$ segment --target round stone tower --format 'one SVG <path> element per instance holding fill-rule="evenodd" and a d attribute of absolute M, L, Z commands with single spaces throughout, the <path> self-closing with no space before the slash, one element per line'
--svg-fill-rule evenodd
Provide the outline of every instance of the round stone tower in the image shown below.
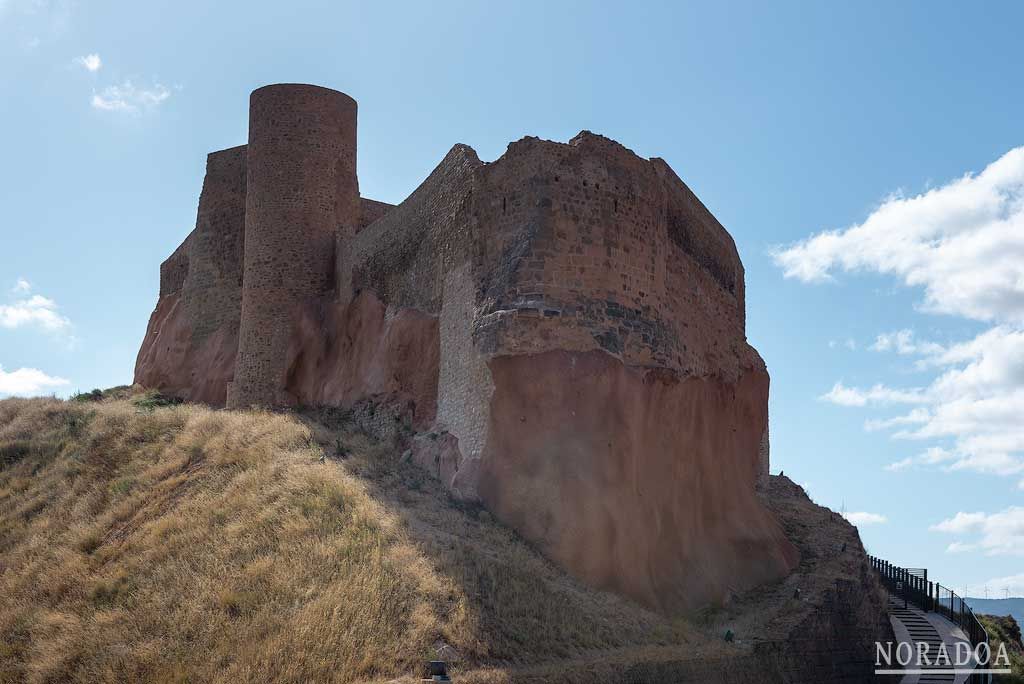
<path fill-rule="evenodd" d="M 358 220 L 359 196 L 356 168 L 356 101 L 341 92 L 311 85 L 281 84 L 258 88 L 250 97 L 243 282 L 239 341 L 234 378 L 228 389 L 228 408 L 283 406 L 294 402 L 284 391 L 286 354 L 294 315 L 302 303 L 332 288 L 335 231 L 351 231 Z"/>

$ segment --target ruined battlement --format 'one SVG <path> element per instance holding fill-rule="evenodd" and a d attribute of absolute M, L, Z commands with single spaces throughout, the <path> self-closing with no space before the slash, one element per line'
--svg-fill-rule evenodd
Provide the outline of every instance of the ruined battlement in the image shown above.
<path fill-rule="evenodd" d="M 249 144 L 209 155 L 195 228 L 161 268 L 160 296 L 139 353 L 135 382 L 186 399 L 237 408 L 323 405 L 350 408 L 372 405 L 412 426 L 409 453 L 460 499 L 479 501 L 583 580 L 669 611 L 688 610 L 785 574 L 796 564 L 796 552 L 755 492 L 768 472 L 768 371 L 746 339 L 744 270 L 731 236 L 662 159 L 643 159 L 615 141 L 584 130 L 566 144 L 529 137 L 513 142 L 498 160 L 484 163 L 470 147 L 456 144 L 413 194 L 396 206 L 360 197 L 356 172 L 356 102 L 343 93 L 314 86 L 283 84 L 257 89 L 250 99 Z"/>

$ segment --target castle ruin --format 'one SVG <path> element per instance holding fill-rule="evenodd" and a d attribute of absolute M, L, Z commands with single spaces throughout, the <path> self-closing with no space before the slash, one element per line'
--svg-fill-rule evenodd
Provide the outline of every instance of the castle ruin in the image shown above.
<path fill-rule="evenodd" d="M 160 296 L 138 355 L 135 382 L 181 398 L 225 407 L 371 406 L 409 421 L 415 432 L 409 452 L 458 498 L 480 502 L 568 571 L 594 586 L 620 592 L 661 611 L 688 611 L 785 575 L 797 564 L 797 554 L 757 492 L 768 476 L 768 376 L 763 360 L 746 341 L 744 271 L 731 236 L 662 159 L 643 159 L 612 140 L 584 131 L 565 144 L 528 137 L 511 144 L 501 158 L 486 164 L 466 145 L 455 145 L 423 183 L 397 207 L 360 197 L 356 172 L 356 102 L 342 93 L 315 86 L 286 84 L 261 87 L 250 96 L 249 144 L 209 154 L 195 228 L 160 268 Z"/>

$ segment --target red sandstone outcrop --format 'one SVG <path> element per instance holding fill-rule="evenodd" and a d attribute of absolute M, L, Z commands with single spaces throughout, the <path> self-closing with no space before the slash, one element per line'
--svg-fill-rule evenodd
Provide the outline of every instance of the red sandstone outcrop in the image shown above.
<path fill-rule="evenodd" d="M 757 493 L 768 471 L 768 376 L 762 359 L 746 342 L 743 268 L 731 237 L 662 159 L 644 160 L 613 141 L 584 131 L 567 144 L 524 137 L 493 163 L 482 163 L 467 146 L 456 145 L 418 189 L 396 207 L 359 197 L 355 169 L 355 102 L 322 88 L 289 85 L 264 87 L 253 94 L 249 146 L 210 155 L 196 229 L 161 269 L 161 295 L 139 354 L 135 382 L 189 399 L 233 407 L 383 403 L 407 412 L 421 435 L 412 441 L 411 456 L 434 473 L 457 497 L 480 501 L 565 568 L 594 585 L 623 593 L 667 612 L 689 610 L 787 575 L 798 555 Z"/>
<path fill-rule="evenodd" d="M 595 586 L 606 587 L 666 610 L 686 610 L 700 604 L 693 597 L 729 597 L 733 592 L 779 578 L 797 560 L 774 518 L 753 494 L 757 465 L 753 462 L 764 427 L 763 404 L 767 397 L 768 379 L 764 372 L 748 372 L 735 384 L 658 369 L 627 366 L 603 352 L 550 351 L 535 355 L 500 356 L 490 362 L 495 388 L 478 486 L 481 498 L 502 519 L 539 544 L 547 555 Z"/>
<path fill-rule="evenodd" d="M 322 301 L 302 312 L 293 331 L 286 359 L 287 369 L 286 390 L 302 404 L 312 406 L 350 406 L 365 399 L 408 407 L 414 426 L 420 429 L 429 429 L 436 417 L 437 373 L 439 358 L 438 318 L 412 308 L 402 309 L 389 316 L 384 306 L 372 293 L 364 292 L 343 306 L 333 302 Z"/>

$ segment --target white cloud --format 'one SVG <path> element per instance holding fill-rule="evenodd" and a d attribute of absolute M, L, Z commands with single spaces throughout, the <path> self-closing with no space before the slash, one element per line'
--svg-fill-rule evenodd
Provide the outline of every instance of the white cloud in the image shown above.
<path fill-rule="evenodd" d="M 76 342 L 72 333 L 73 326 L 70 320 L 60 312 L 57 303 L 53 300 L 38 294 L 33 294 L 31 285 L 25 278 L 19 278 L 10 292 L 14 295 L 7 304 L 0 304 L 0 328 L 12 330 L 22 328 L 35 328 L 53 335 L 71 345 Z"/>
<path fill-rule="evenodd" d="M 94 93 L 91 100 L 91 106 L 97 110 L 135 113 L 156 108 L 170 97 L 172 91 L 158 83 L 149 88 L 137 87 L 130 81 L 126 80 L 122 84 L 108 86 L 98 93 Z"/>
<path fill-rule="evenodd" d="M 21 368 L 10 372 L 4 371 L 0 365 L 0 395 L 7 396 L 25 396 L 38 395 L 45 390 L 68 385 L 69 381 L 63 378 L 50 376 L 37 369 L 31 368 Z"/>
<path fill-rule="evenodd" d="M 915 461 L 914 457 L 908 457 L 889 464 L 885 466 L 885 470 L 894 472 L 906 469 L 914 465 Z"/>
<path fill-rule="evenodd" d="M 842 406 L 865 406 L 869 404 L 909 404 L 922 403 L 928 400 L 919 389 L 901 390 L 890 388 L 879 384 L 867 389 L 860 389 L 846 386 L 840 381 L 835 383 L 832 389 L 818 398 Z"/>
<path fill-rule="evenodd" d="M 969 553 L 975 551 L 978 547 L 973 544 L 967 544 L 960 542 L 952 542 L 947 547 L 946 552 L 951 554 L 962 553 Z"/>
<path fill-rule="evenodd" d="M 70 321 L 58 312 L 56 302 L 40 295 L 32 295 L 26 298 L 10 304 L 0 305 L 0 327 L 11 329 L 34 325 L 50 331 L 60 332 L 65 331 L 70 327 Z"/>
<path fill-rule="evenodd" d="M 921 454 L 917 456 L 908 457 L 896 462 L 890 464 L 885 467 L 886 470 L 895 471 L 903 470 L 915 465 L 935 465 L 947 463 L 958 459 L 956 455 L 940 447 L 930 447 Z"/>
<path fill-rule="evenodd" d="M 95 73 L 102 67 L 102 61 L 99 55 L 94 53 L 83 56 L 75 57 L 74 62 L 88 71 Z"/>
<path fill-rule="evenodd" d="M 934 531 L 961 534 L 977 530 L 983 525 L 986 518 L 985 513 L 970 513 L 958 512 L 953 518 L 947 519 L 930 527 Z"/>
<path fill-rule="evenodd" d="M 905 389 L 880 382 L 866 389 L 838 384 L 820 398 L 846 407 L 918 404 L 910 413 L 866 420 L 866 430 L 894 430 L 893 438 L 932 441 L 937 449 L 890 464 L 886 469 L 899 470 L 913 466 L 939 467 L 949 471 L 973 471 L 1005 476 L 1024 474 L 1024 362 L 1024 147 L 1012 149 L 977 175 L 968 175 L 913 197 L 895 195 L 886 199 L 861 223 L 842 230 L 823 232 L 772 253 L 787 277 L 813 282 L 833 279 L 841 272 L 872 272 L 894 276 L 909 286 L 922 288 L 924 310 L 990 322 L 991 327 L 962 342 L 945 344 L 920 339 L 910 328 L 879 334 L 870 349 L 912 357 L 915 370 L 934 373 L 927 387 Z"/>
<path fill-rule="evenodd" d="M 47 331 L 57 333 L 65 333 L 71 330 L 71 320 L 57 312 L 57 303 L 40 295 L 28 295 L 23 299 L 19 299 L 10 304 L 0 304 L 0 328 L 14 329 L 35 326 Z"/>
<path fill-rule="evenodd" d="M 852 351 L 857 349 L 857 344 L 855 340 L 851 338 L 847 338 L 847 339 L 839 341 L 840 340 L 830 340 L 828 343 L 829 348 L 836 348 L 841 345 L 848 349 Z"/>
<path fill-rule="evenodd" d="M 914 197 L 893 196 L 885 200 L 863 223 L 842 230 L 826 231 L 773 252 L 774 259 L 788 277 L 814 283 L 832 278 L 837 271 L 864 271 L 888 274 L 901 278 L 906 285 L 924 287 L 926 309 L 981 320 L 1003 319 L 1024 323 L 1024 147 L 1012 149 L 977 175 L 969 175 Z"/>
<path fill-rule="evenodd" d="M 882 524 L 887 522 L 887 517 L 879 514 L 867 512 L 850 512 L 843 515 L 851 523 L 857 526 L 867 525 Z"/>
<path fill-rule="evenodd" d="M 957 541 L 950 545 L 956 550 L 963 550 L 969 546 L 981 549 L 988 555 L 1024 555 L 1024 507 L 1012 506 L 1000 512 L 991 514 L 980 512 L 969 513 L 959 512 L 951 518 L 942 521 L 932 526 L 931 530 L 960 536 L 975 535 L 977 540 L 969 543 Z"/>
<path fill-rule="evenodd" d="M 874 343 L 869 348 L 875 351 L 895 351 L 900 355 L 919 354 L 934 354 L 942 351 L 942 346 L 932 342 L 920 342 L 914 339 L 914 331 L 907 329 L 878 335 Z"/>
<path fill-rule="evenodd" d="M 903 428 L 893 436 L 903 439 L 930 440 L 953 440 L 956 459 L 945 467 L 950 470 L 970 470 L 1006 476 L 1024 473 L 1024 370 L 1024 332 L 1005 326 L 997 326 L 966 342 L 932 351 L 921 363 L 940 369 L 940 373 L 924 391 L 928 406 L 926 410 L 916 409 L 908 414 L 884 420 L 868 421 L 866 427 L 872 429 Z M 933 464 L 939 461 L 920 461 Z"/>
<path fill-rule="evenodd" d="M 870 419 L 865 422 L 864 426 L 867 431 L 875 431 L 889 429 L 894 427 L 926 423 L 930 421 L 930 414 L 927 408 L 916 408 L 904 415 L 900 415 L 886 419 Z"/>

